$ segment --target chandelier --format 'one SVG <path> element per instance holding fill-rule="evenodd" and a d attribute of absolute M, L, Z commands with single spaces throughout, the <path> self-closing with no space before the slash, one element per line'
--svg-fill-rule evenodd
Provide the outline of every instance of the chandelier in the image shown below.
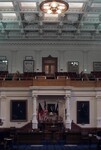
<path fill-rule="evenodd" d="M 41 2 L 40 5 L 40 10 L 45 13 L 52 14 L 60 14 L 65 12 L 69 9 L 69 5 L 66 1 L 62 0 L 45 0 Z"/>

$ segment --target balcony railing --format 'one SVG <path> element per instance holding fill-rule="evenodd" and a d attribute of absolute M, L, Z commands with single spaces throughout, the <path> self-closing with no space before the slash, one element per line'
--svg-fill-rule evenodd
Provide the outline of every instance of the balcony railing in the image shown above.
<path fill-rule="evenodd" d="M 38 79 L 33 78 L 32 80 L 0 80 L 0 87 L 22 87 L 37 86 L 65 86 L 80 87 L 101 87 L 101 83 L 100 79 L 98 82 L 97 80 L 93 81 L 89 81 L 85 80 L 87 81 L 78 80 L 64 79 L 66 78 L 62 79 L 61 78 L 59 79 L 53 79 L 37 78 Z"/>

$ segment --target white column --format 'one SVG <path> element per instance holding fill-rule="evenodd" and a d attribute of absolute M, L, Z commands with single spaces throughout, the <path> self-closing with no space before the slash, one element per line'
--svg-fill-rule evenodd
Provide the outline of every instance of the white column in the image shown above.
<path fill-rule="evenodd" d="M 0 119 L 1 119 L 3 123 L 3 127 L 6 127 L 6 97 L 5 92 L 2 92 L 0 96 Z M 2 127 L 2 126 L 1 125 L 1 127 Z"/>
<path fill-rule="evenodd" d="M 0 120 L 1 118 L 1 103 L 2 97 L 0 95 Z"/>
<path fill-rule="evenodd" d="M 96 98 L 96 110 L 97 110 L 96 114 L 96 118 L 97 122 L 96 120 L 97 124 L 97 127 L 100 128 L 101 128 L 101 95 L 97 95 Z"/>
<path fill-rule="evenodd" d="M 70 103 L 71 93 L 72 92 L 68 91 L 67 90 L 65 98 L 66 100 L 66 110 L 65 114 L 66 112 L 65 116 L 66 114 L 65 125 L 66 130 L 67 129 L 71 129 L 71 125 L 70 112 Z"/>
<path fill-rule="evenodd" d="M 38 127 L 37 114 L 37 104 L 36 106 L 37 100 L 37 95 L 33 93 L 32 92 L 33 104 L 33 109 L 32 122 L 32 129 L 37 129 Z"/>

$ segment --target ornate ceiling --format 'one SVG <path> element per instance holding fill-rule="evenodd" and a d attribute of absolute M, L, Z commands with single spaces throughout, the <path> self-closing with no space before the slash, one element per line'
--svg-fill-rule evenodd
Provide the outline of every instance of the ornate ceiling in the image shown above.
<path fill-rule="evenodd" d="M 69 9 L 66 13 L 61 15 L 53 14 L 54 15 L 48 14 L 44 14 L 39 10 L 39 6 L 40 0 L 0 0 L 0 43 L 5 42 L 10 42 L 19 41 L 23 42 L 27 41 L 31 42 L 36 41 L 44 41 L 42 42 L 49 41 L 79 41 L 90 41 L 99 42 L 100 44 L 101 38 L 101 0 L 66 0 L 69 4 Z"/>

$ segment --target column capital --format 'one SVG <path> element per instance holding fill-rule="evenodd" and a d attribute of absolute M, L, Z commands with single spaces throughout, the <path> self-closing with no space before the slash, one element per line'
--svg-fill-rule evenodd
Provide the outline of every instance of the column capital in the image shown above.
<path fill-rule="evenodd" d="M 96 91 L 95 95 L 96 99 L 101 99 L 101 91 Z"/>
<path fill-rule="evenodd" d="M 32 96 L 33 98 L 37 98 L 37 92 L 36 91 L 32 91 Z"/>
<path fill-rule="evenodd" d="M 1 100 L 6 100 L 6 96 L 5 92 L 1 92 L 0 99 Z"/>
<path fill-rule="evenodd" d="M 97 99 L 95 100 L 101 100 L 101 95 L 97 94 L 95 98 Z"/>
<path fill-rule="evenodd" d="M 71 98 L 71 91 L 66 91 L 65 98 Z"/>

